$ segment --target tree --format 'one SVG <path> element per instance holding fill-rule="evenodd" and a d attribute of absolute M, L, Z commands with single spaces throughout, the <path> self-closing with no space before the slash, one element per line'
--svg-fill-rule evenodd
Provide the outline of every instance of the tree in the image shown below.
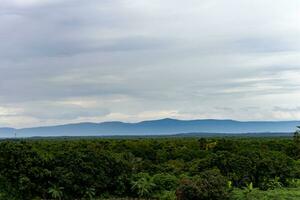
<path fill-rule="evenodd" d="M 228 180 L 223 176 L 221 174 L 218 170 L 208 170 L 201 173 L 200 176 L 197 176 L 191 179 L 184 179 L 181 183 L 176 192 L 177 198 L 179 200 L 196 200 L 194 199 L 201 200 L 225 200 L 229 198 L 229 195 L 230 189 L 228 186 Z"/>
<path fill-rule="evenodd" d="M 61 191 L 65 188 L 61 187 L 57 186 L 58 185 L 54 185 L 50 188 L 49 188 L 48 192 L 51 196 L 52 198 L 61 200 L 63 196 L 63 192 Z"/>
<path fill-rule="evenodd" d="M 162 173 L 160 174 L 155 174 L 153 177 L 153 182 L 155 185 L 155 191 L 161 192 L 162 191 L 170 191 L 175 190 L 178 184 L 178 180 L 176 176 L 168 174 L 164 174 Z"/>
<path fill-rule="evenodd" d="M 85 192 L 84 197 L 87 199 L 93 199 L 93 198 L 95 195 L 95 189 L 93 188 L 87 188 L 87 190 Z"/>
<path fill-rule="evenodd" d="M 141 197 L 149 197 L 155 186 L 155 185 L 153 182 L 153 178 L 147 173 L 140 173 L 135 176 L 133 181 L 132 182 L 132 189 L 137 192 L 138 196 Z"/>

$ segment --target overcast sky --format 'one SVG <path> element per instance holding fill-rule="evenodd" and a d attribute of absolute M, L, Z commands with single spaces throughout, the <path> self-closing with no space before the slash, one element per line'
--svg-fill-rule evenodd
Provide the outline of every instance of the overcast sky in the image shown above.
<path fill-rule="evenodd" d="M 25 127 L 89 121 L 96 122 L 116 120 L 131 122 L 169 117 L 183 119 L 209 118 L 247 120 L 300 120 L 300 0 L 188 0 L 20 0 L 1 0 L 0 9 L 0 126 Z"/>

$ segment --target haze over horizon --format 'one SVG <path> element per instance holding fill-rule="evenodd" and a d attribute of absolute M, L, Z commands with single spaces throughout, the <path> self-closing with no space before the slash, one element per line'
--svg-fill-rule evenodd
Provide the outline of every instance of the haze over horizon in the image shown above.
<path fill-rule="evenodd" d="M 72 122 L 68 123 L 40 125 L 23 127 L 14 127 L 12 126 L 0 127 L 0 132 L 1 134 L 1 130 L 10 129 L 20 130 L 24 129 L 47 128 L 66 126 L 79 125 L 85 125 L 107 124 L 111 123 L 112 124 L 125 124 L 130 125 L 148 123 L 158 123 L 163 122 L 167 125 L 176 124 L 176 123 L 193 122 L 203 122 L 207 121 L 212 123 L 210 125 L 214 124 L 216 125 L 219 123 L 245 123 L 243 124 L 252 123 L 273 123 L 277 124 L 284 123 L 289 123 L 293 124 L 293 125 L 289 127 L 293 132 L 297 127 L 300 122 L 300 120 L 245 120 L 223 119 L 213 119 L 209 118 L 201 119 L 187 119 L 167 118 L 161 118 L 157 119 L 148 119 L 140 121 L 125 121 L 119 120 L 97 121 L 88 121 Z M 258 133 L 262 133 L 259 130 Z M 272 132 L 272 130 L 269 131 Z M 201 131 L 204 132 L 206 131 Z M 245 132 L 240 132 L 243 133 Z"/>
<path fill-rule="evenodd" d="M 300 120 L 300 22 L 299 17 L 300 1 L 296 0 L 285 1 L 257 0 L 236 1 L 232 0 L 192 0 L 188 2 L 177 0 L 127 0 L 103 1 L 91 0 L 87 1 L 71 0 L 2 0 L 0 6 L 0 127 L 31 127 L 82 122 L 120 121 L 131 122 L 165 118 L 188 119 L 230 119 L 244 121 L 265 121 Z"/>

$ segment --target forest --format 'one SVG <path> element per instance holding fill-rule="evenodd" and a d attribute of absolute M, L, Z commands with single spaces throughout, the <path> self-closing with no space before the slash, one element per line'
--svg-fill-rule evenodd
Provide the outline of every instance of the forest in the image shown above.
<path fill-rule="evenodd" d="M 296 200 L 300 198 L 299 190 L 300 168 L 300 137 L 296 133 L 294 137 L 272 138 L 131 138 L 122 139 L 84 138 L 73 139 L 69 138 L 27 139 L 4 140 L 0 141 L 0 199 L 29 199 L 130 199 L 189 200 L 218 200 L 259 199 L 269 194 L 275 194 L 274 199 L 285 199 L 278 196 L 286 194 L 291 200 L 294 194 Z"/>

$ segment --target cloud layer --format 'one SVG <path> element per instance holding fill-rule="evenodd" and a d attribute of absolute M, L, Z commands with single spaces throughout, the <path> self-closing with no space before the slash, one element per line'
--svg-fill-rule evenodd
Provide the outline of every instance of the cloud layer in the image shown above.
<path fill-rule="evenodd" d="M 167 117 L 186 118 L 229 118 L 241 120 L 284 120 L 300 118 L 300 25 L 299 16 L 300 2 L 296 0 L 287 1 L 255 0 L 236 1 L 232 0 L 194 0 L 186 2 L 179 0 L 114 0 L 90 1 L 70 0 L 4 0 L 0 6 L 0 126 L 22 127 L 85 121 L 125 120 L 130 121 Z"/>

